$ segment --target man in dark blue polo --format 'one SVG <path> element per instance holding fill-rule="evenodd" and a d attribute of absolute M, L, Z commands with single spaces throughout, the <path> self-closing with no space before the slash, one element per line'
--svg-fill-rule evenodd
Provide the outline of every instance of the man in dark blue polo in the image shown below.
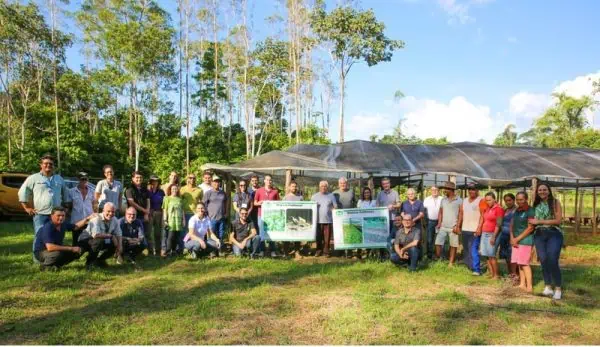
<path fill-rule="evenodd" d="M 53 269 L 55 270 L 79 258 L 82 251 L 80 247 L 63 246 L 66 231 L 73 231 L 82 229 L 95 214 L 92 214 L 79 221 L 75 224 L 65 223 L 65 210 L 61 207 L 54 207 L 51 212 L 50 219 L 40 229 L 34 245 L 34 256 L 40 263 L 40 270 Z"/>

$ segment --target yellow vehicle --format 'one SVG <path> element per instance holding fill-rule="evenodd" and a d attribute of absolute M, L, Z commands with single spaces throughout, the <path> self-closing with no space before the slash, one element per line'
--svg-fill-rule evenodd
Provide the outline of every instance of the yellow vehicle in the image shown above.
<path fill-rule="evenodd" d="M 18 173 L 0 172 L 0 216 L 23 216 L 28 214 L 23 209 L 18 198 L 18 192 L 28 175 L 23 173 Z"/>

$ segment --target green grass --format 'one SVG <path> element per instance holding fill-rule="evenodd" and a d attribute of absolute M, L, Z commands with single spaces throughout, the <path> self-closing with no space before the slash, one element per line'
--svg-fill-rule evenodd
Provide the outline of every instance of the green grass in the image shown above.
<path fill-rule="evenodd" d="M 493 283 L 485 278 L 474 278 L 461 266 L 450 269 L 443 263 L 422 264 L 419 273 L 409 273 L 388 263 L 362 262 L 333 258 L 329 260 L 308 258 L 303 261 L 226 259 L 194 261 L 188 259 L 166 260 L 148 258 L 141 261 L 143 272 L 111 264 L 110 269 L 85 272 L 81 261 L 70 265 L 58 273 L 40 272 L 31 263 L 31 228 L 28 222 L 2 222 L 0 226 L 0 343 L 5 344 L 597 344 L 600 339 L 600 268 L 597 263 L 587 265 L 574 262 L 581 249 L 600 260 L 600 251 L 597 240 L 588 241 L 567 239 L 569 246 L 565 251 L 565 298 L 561 303 L 553 303 L 545 298 L 520 294 L 504 282 Z M 542 291 L 539 267 L 535 267 L 535 293 Z"/>

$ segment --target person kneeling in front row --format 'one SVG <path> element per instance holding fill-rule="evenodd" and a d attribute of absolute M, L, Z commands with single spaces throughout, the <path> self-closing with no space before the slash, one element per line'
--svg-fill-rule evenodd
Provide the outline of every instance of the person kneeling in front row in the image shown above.
<path fill-rule="evenodd" d="M 184 238 L 184 247 L 191 254 L 192 259 L 196 259 L 197 257 L 217 253 L 221 246 L 220 241 L 211 228 L 211 221 L 207 214 L 206 208 L 204 203 L 198 203 L 196 206 L 196 211 L 195 215 L 191 217 L 188 223 L 188 232 Z"/>
<path fill-rule="evenodd" d="M 136 218 L 137 212 L 134 207 L 128 207 L 125 213 L 125 217 L 119 219 L 119 224 L 122 234 L 122 251 L 129 262 L 135 265 L 136 257 L 143 252 L 146 247 L 147 243 L 145 239 L 145 232 L 142 221 Z"/>
<path fill-rule="evenodd" d="M 257 256 L 258 250 L 260 243 L 260 239 L 257 235 L 256 229 L 252 221 L 248 220 L 248 210 L 243 207 L 239 209 L 239 218 L 232 225 L 233 231 L 230 235 L 230 241 L 233 246 L 233 251 L 234 255 L 240 257 L 245 250 L 250 251 L 250 257 L 253 258 Z"/>
<path fill-rule="evenodd" d="M 115 205 L 109 202 L 104 205 L 102 213 L 90 220 L 88 226 L 84 231 L 79 238 L 79 245 L 85 252 L 89 252 L 86 261 L 86 267 L 89 271 L 94 265 L 102 268 L 109 266 L 105 261 L 117 252 L 117 264 L 123 264 L 121 245 L 122 245 L 122 233 L 117 219 L 115 216 Z"/>
<path fill-rule="evenodd" d="M 421 238 L 421 232 L 419 228 L 415 227 L 411 215 L 398 216 L 395 217 L 394 224 L 396 231 L 394 242 L 394 253 L 391 254 L 390 259 L 394 264 L 401 265 L 408 263 L 410 271 L 416 271 L 419 258 L 419 250 L 418 245 Z"/>
<path fill-rule="evenodd" d="M 68 230 L 72 232 L 83 228 L 94 215 L 93 214 L 79 221 L 75 224 L 65 223 L 65 210 L 61 207 L 54 207 L 51 212 L 50 218 L 39 230 L 38 236 L 34 245 L 34 256 L 40 263 L 40 270 L 44 271 L 49 268 L 53 269 L 57 269 L 81 257 L 81 248 L 65 246 L 63 244 L 65 233 Z"/>

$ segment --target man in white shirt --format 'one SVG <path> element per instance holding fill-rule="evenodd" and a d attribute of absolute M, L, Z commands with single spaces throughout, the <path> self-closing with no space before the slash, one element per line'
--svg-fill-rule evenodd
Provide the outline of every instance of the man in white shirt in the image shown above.
<path fill-rule="evenodd" d="M 88 175 L 84 172 L 79 172 L 78 176 L 79 180 L 79 184 L 69 190 L 69 195 L 72 202 L 72 206 L 70 220 L 72 224 L 74 224 L 88 216 L 93 214 L 94 191 L 88 188 Z M 73 236 L 72 245 L 76 247 L 81 230 L 77 231 L 73 231 Z"/>
<path fill-rule="evenodd" d="M 442 199 L 439 195 L 439 190 L 437 186 L 431 186 L 431 195 L 425 199 L 423 204 L 426 210 L 427 218 L 427 256 L 430 260 L 433 258 L 434 248 L 434 244 L 436 231 L 436 227 L 438 223 L 438 219 L 439 211 Z"/>
<path fill-rule="evenodd" d="M 206 194 L 206 192 L 212 189 L 212 184 L 211 186 L 212 180 L 212 176 L 211 172 L 207 171 L 205 171 L 202 178 L 203 182 L 198 187 L 202 189 L 203 190 L 203 194 Z"/>

